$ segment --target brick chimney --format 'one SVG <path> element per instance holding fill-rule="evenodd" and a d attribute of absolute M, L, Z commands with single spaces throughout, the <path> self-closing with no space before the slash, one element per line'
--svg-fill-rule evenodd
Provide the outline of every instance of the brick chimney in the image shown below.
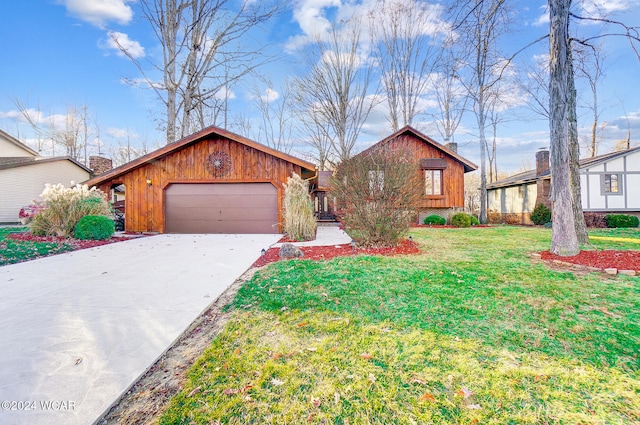
<path fill-rule="evenodd" d="M 550 186 L 551 180 L 547 174 L 546 178 L 540 178 L 541 175 L 550 170 L 550 151 L 545 148 L 536 152 L 536 177 L 538 177 L 536 184 L 537 188 L 537 192 L 536 205 L 541 203 L 551 209 L 551 203 L 549 198 L 550 192 Z"/>
<path fill-rule="evenodd" d="M 540 176 L 546 172 L 550 170 L 550 152 L 547 148 L 539 150 L 536 154 L 536 176 Z"/>
<path fill-rule="evenodd" d="M 113 168 L 111 159 L 99 156 L 89 156 L 89 167 L 92 171 L 94 175 L 99 175 L 105 173 Z"/>
<path fill-rule="evenodd" d="M 445 144 L 445 147 L 454 152 L 457 153 L 457 149 L 458 145 L 456 142 L 450 142 Z"/>

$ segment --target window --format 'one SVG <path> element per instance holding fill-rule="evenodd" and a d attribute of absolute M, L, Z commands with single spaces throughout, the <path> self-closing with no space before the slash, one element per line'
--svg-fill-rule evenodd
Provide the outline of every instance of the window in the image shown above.
<path fill-rule="evenodd" d="M 371 170 L 368 172 L 369 182 L 369 189 L 371 193 L 383 191 L 384 187 L 384 171 L 377 171 Z"/>
<path fill-rule="evenodd" d="M 620 174 L 603 174 L 602 177 L 602 195 L 622 195 L 622 179 Z"/>
<path fill-rule="evenodd" d="M 425 177 L 425 195 L 443 195 L 442 184 L 442 170 L 438 169 L 424 169 Z"/>

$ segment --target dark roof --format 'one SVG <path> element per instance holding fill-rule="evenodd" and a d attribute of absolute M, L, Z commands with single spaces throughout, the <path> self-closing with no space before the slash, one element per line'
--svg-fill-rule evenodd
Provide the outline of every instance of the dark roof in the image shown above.
<path fill-rule="evenodd" d="M 371 150 L 389 143 L 393 141 L 403 134 L 411 134 L 423 142 L 428 144 L 443 152 L 463 165 L 465 173 L 476 170 L 477 166 L 460 155 L 456 152 L 439 143 L 410 126 L 406 126 L 375 144 L 358 154 L 359 155 L 365 154 Z"/>
<path fill-rule="evenodd" d="M 510 176 L 487 185 L 487 189 L 492 189 L 513 186 L 535 182 L 540 179 L 550 179 L 551 177 L 550 170 L 545 171 L 539 176 L 536 175 L 536 169 L 530 170 Z M 594 157 L 581 159 L 579 162 L 579 168 L 581 169 L 591 167 L 608 161 L 615 158 L 627 155 L 632 152 L 640 150 L 640 146 L 626 150 L 612 152 Z"/>
<path fill-rule="evenodd" d="M 213 126 L 211 126 L 175 142 L 171 143 L 145 155 L 130 162 L 108 171 L 85 182 L 88 186 L 94 186 L 113 179 L 123 175 L 134 169 L 138 168 L 154 161 L 167 156 L 183 148 L 197 143 L 214 134 L 266 153 L 294 164 L 311 171 L 315 171 L 315 165 L 303 160 L 264 145 L 223 129 Z"/>
<path fill-rule="evenodd" d="M 63 161 L 70 161 L 75 165 L 83 169 L 89 173 L 91 173 L 91 170 L 71 157 L 65 156 L 63 157 L 43 157 L 39 158 L 27 157 L 4 157 L 0 158 L 0 170 L 11 169 L 21 167 L 36 165 L 44 163 Z"/>

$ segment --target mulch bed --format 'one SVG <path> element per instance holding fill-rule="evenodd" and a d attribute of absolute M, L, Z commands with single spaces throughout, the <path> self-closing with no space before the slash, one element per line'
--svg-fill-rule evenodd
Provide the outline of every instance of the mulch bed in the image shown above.
<path fill-rule="evenodd" d="M 132 237 L 119 237 L 115 236 L 105 240 L 82 240 L 71 238 L 55 237 L 35 236 L 28 232 L 21 232 L 19 233 L 14 233 L 7 235 L 7 238 L 12 240 L 38 242 L 62 244 L 66 244 L 70 246 L 75 250 L 89 248 L 128 240 Z"/>
<path fill-rule="evenodd" d="M 401 240 L 397 247 L 364 248 L 359 246 L 354 249 L 348 244 L 325 246 L 300 247 L 304 254 L 302 259 L 321 260 L 328 260 L 337 257 L 344 256 L 367 255 L 377 255 L 390 256 L 416 254 L 421 251 L 416 243 L 409 240 Z M 279 248 L 270 248 L 265 255 L 258 259 L 253 265 L 253 267 L 260 267 L 283 259 L 279 257 Z"/>
<path fill-rule="evenodd" d="M 579 255 L 565 257 L 552 254 L 548 251 L 539 252 L 541 259 L 547 261 L 557 261 L 579 265 L 587 267 L 602 269 L 607 269 L 614 268 L 620 270 L 633 270 L 640 274 L 640 251 L 597 250 L 599 251 L 580 251 Z"/>

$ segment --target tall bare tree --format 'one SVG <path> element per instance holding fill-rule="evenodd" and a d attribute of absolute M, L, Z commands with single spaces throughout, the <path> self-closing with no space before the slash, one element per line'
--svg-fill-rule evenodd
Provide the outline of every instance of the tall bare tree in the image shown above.
<path fill-rule="evenodd" d="M 369 15 L 371 23 L 372 51 L 380 70 L 382 85 L 389 111 L 389 121 L 394 132 L 406 125 L 413 125 L 416 115 L 425 112 L 424 97 L 427 91 L 430 77 L 437 63 L 440 39 L 446 32 L 446 26 L 440 18 L 441 7 L 430 3 L 404 0 L 378 0 Z"/>
<path fill-rule="evenodd" d="M 262 49 L 254 45 L 250 47 L 242 46 L 243 38 L 252 30 L 275 15 L 281 7 L 278 1 L 228 0 L 140 0 L 141 10 L 153 29 L 162 49 L 162 60 L 158 63 L 152 63 L 152 69 L 148 71 L 146 64 L 120 44 L 114 31 L 112 36 L 124 54 L 128 56 L 137 67 L 149 87 L 154 91 L 166 109 L 166 135 L 168 144 L 190 133 L 194 125 L 205 125 L 201 120 L 208 115 L 202 112 L 203 108 L 220 106 L 218 97 L 221 89 L 227 90 L 229 85 L 246 75 L 260 64 L 259 55 Z M 155 76 L 159 70 L 162 76 L 162 81 L 157 81 Z"/>
<path fill-rule="evenodd" d="M 347 25 L 340 28 L 334 25 L 325 40 L 318 36 L 314 45 L 307 49 L 305 63 L 309 69 L 308 74 L 295 78 L 296 100 L 303 114 L 307 115 L 306 122 L 313 123 L 315 132 L 320 132 L 322 140 L 331 142 L 332 154 L 340 161 L 350 158 L 355 144 L 366 120 L 375 103 L 375 96 L 369 95 L 372 77 L 371 68 L 360 51 L 361 29 L 358 20 L 354 18 Z"/>
<path fill-rule="evenodd" d="M 459 42 L 464 44 L 469 50 L 468 55 L 469 77 L 466 84 L 476 118 L 480 149 L 480 223 L 487 223 L 487 200 L 486 151 L 486 133 L 488 106 L 491 99 L 491 89 L 502 79 L 502 73 L 508 63 L 498 52 L 498 41 L 510 28 L 510 13 L 504 0 L 469 0 L 459 4 L 455 10 L 457 23 L 456 28 L 462 38 Z"/>
<path fill-rule="evenodd" d="M 437 112 L 431 115 L 437 130 L 446 142 L 454 142 L 455 133 L 465 112 L 469 98 L 467 94 L 465 86 L 461 83 L 460 71 L 463 66 L 463 62 L 452 38 L 453 37 L 449 37 L 442 47 L 442 51 L 439 57 L 437 71 L 431 79 L 431 89 L 438 105 Z"/>
<path fill-rule="evenodd" d="M 605 56 L 601 45 L 595 45 L 586 47 L 579 44 L 578 46 L 572 46 L 573 51 L 572 53 L 575 58 L 575 68 L 577 72 L 577 76 L 581 76 L 587 81 L 591 95 L 591 101 L 588 108 L 591 112 L 591 130 L 589 136 L 586 141 L 589 157 L 594 157 L 598 155 L 599 141 L 599 131 L 602 126 L 600 119 L 601 108 L 599 104 L 598 92 L 600 83 L 604 77 L 604 62 Z"/>
<path fill-rule="evenodd" d="M 255 106 L 259 113 L 259 119 L 257 139 L 258 140 L 275 149 L 288 153 L 292 150 L 292 146 L 291 142 L 293 129 L 293 109 L 291 104 L 293 100 L 293 95 L 289 81 L 285 81 L 282 85 L 282 89 L 277 91 L 272 88 L 273 84 L 267 79 L 265 81 L 267 89 L 263 92 L 256 89 L 253 97 Z"/>

